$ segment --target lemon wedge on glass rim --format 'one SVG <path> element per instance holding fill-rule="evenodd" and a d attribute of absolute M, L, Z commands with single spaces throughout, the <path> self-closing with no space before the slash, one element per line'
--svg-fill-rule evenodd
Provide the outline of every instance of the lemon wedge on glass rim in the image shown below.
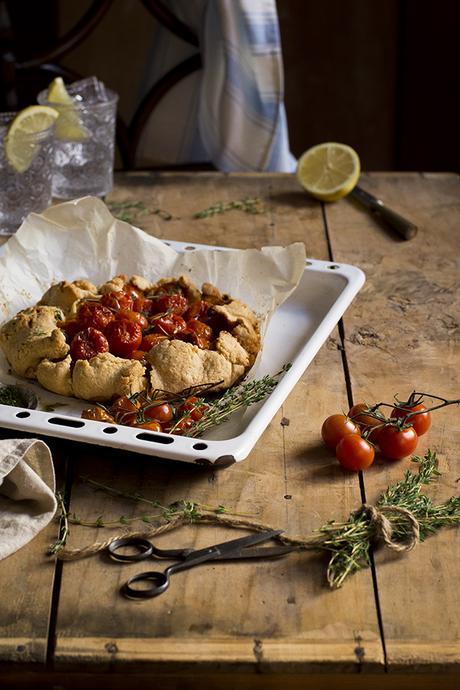
<path fill-rule="evenodd" d="M 68 92 L 63 81 L 62 77 L 56 77 L 49 85 L 47 93 L 47 102 L 52 106 L 57 108 L 59 115 L 56 125 L 56 137 L 59 139 L 75 141 L 80 141 L 88 138 L 89 133 L 84 126 L 78 113 L 78 109 L 75 105 L 74 101 Z"/>
<path fill-rule="evenodd" d="M 316 198 L 323 201 L 335 201 L 347 195 L 357 184 L 360 173 L 360 160 L 356 151 L 347 145 L 335 142 L 326 142 L 312 147 L 302 154 L 298 161 L 296 173 L 297 179 L 307 192 Z"/>
<path fill-rule="evenodd" d="M 5 139 L 5 151 L 6 157 L 11 166 L 19 173 L 25 172 L 30 166 L 38 152 L 40 147 L 39 137 L 35 136 L 49 129 L 56 121 L 58 117 L 58 112 L 53 108 L 41 105 L 34 105 L 26 108 L 18 113 L 9 126 Z"/>

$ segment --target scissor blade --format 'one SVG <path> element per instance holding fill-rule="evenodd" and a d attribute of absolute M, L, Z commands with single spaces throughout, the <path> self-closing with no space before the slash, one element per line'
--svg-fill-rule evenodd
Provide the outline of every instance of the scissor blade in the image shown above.
<path fill-rule="evenodd" d="M 207 555 L 206 560 L 213 560 L 219 558 L 227 557 L 235 551 L 240 551 L 245 548 L 256 544 L 261 543 L 281 534 L 284 530 L 270 530 L 225 542 L 202 549 L 194 551 L 186 558 L 187 564 L 196 560 L 201 562 L 203 556 Z"/>
<path fill-rule="evenodd" d="M 279 545 L 281 546 L 252 548 L 251 547 L 237 550 L 232 552 L 230 555 L 222 555 L 211 560 L 234 560 L 254 558 L 254 559 L 261 558 L 270 558 L 282 556 L 294 551 L 294 546 L 285 546 Z"/>

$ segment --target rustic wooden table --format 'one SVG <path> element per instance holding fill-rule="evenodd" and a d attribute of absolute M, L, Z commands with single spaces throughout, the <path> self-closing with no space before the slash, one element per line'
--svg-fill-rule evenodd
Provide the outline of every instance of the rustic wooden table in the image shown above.
<path fill-rule="evenodd" d="M 171 461 L 49 439 L 61 488 L 69 496 L 71 513 L 90 521 L 145 514 L 146 505 L 94 490 L 84 476 L 126 492 L 137 492 L 166 504 L 183 498 L 250 514 L 293 535 L 306 535 L 329 519 L 344 519 L 365 500 L 372 503 L 389 484 L 400 479 L 410 463 L 377 461 L 363 476 L 345 474 L 319 440 L 323 418 L 359 400 L 389 399 L 417 388 L 452 398 L 460 392 L 459 323 L 460 178 L 452 174 L 363 174 L 362 185 L 420 226 L 415 240 L 400 242 L 349 199 L 325 206 L 307 198 L 290 175 L 157 174 L 132 173 L 119 175 L 109 201 L 143 203 L 147 211 L 137 210 L 135 224 L 166 239 L 243 248 L 303 241 L 310 257 L 354 264 L 366 271 L 366 284 L 245 462 L 218 471 Z M 45 556 L 47 546 L 57 538 L 58 524 L 53 523 L 30 544 L 0 564 L 0 687 L 55 688 L 267 688 L 456 687 L 460 677 L 459 530 L 444 530 L 404 556 L 378 550 L 374 568 L 357 573 L 339 590 L 329 591 L 325 578 L 326 560 L 312 553 L 295 554 L 278 561 L 212 565 L 178 575 L 171 589 L 160 598 L 133 603 L 118 595 L 120 583 L 139 570 L 139 564 L 120 569 L 99 556 L 63 564 Z M 429 491 L 438 501 L 458 492 L 460 469 L 460 431 L 458 407 L 439 410 L 430 433 L 420 439 L 419 450 L 436 449 L 443 477 Z M 177 544 L 205 545 L 236 535 L 231 529 L 190 526 L 159 538 L 160 545 Z M 216 202 L 259 196 L 267 210 L 256 216 L 236 211 L 196 220 L 191 214 Z M 71 528 L 70 546 L 82 546 L 113 533 L 111 529 L 76 526 Z M 158 207 L 173 214 L 169 221 L 154 212 Z"/>

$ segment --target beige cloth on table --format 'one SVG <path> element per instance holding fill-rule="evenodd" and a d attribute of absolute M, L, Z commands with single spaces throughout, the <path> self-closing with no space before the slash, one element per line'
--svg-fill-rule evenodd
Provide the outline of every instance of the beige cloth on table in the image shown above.
<path fill-rule="evenodd" d="M 12 554 L 34 538 L 51 520 L 56 512 L 57 504 L 55 496 L 55 475 L 50 450 L 44 442 L 36 439 L 0 439 L 0 560 Z"/>

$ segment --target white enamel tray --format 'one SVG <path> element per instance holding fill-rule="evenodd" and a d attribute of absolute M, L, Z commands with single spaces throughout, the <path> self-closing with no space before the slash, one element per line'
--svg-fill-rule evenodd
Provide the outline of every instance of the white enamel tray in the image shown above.
<path fill-rule="evenodd" d="M 299 286 L 273 315 L 264 339 L 262 355 L 257 367 L 257 377 L 276 374 L 287 362 L 292 364 L 269 397 L 241 413 L 237 413 L 227 422 L 209 432 L 201 439 L 150 432 L 128 427 L 81 419 L 77 414 L 65 414 L 65 403 L 59 408 L 59 396 L 53 396 L 53 401 L 58 401 L 53 412 L 19 408 L 0 404 L 0 426 L 25 432 L 58 437 L 76 441 L 117 448 L 162 458 L 166 458 L 204 465 L 227 466 L 246 458 L 281 405 L 287 397 L 364 283 L 365 275 L 359 268 L 349 265 L 308 259 Z M 216 247 L 170 242 L 170 246 L 177 251 L 196 249 L 227 249 Z M 41 388 L 27 381 L 17 379 L 17 383 L 34 391 L 42 399 L 47 397 Z M 11 377 L 4 383 L 12 383 Z"/>

